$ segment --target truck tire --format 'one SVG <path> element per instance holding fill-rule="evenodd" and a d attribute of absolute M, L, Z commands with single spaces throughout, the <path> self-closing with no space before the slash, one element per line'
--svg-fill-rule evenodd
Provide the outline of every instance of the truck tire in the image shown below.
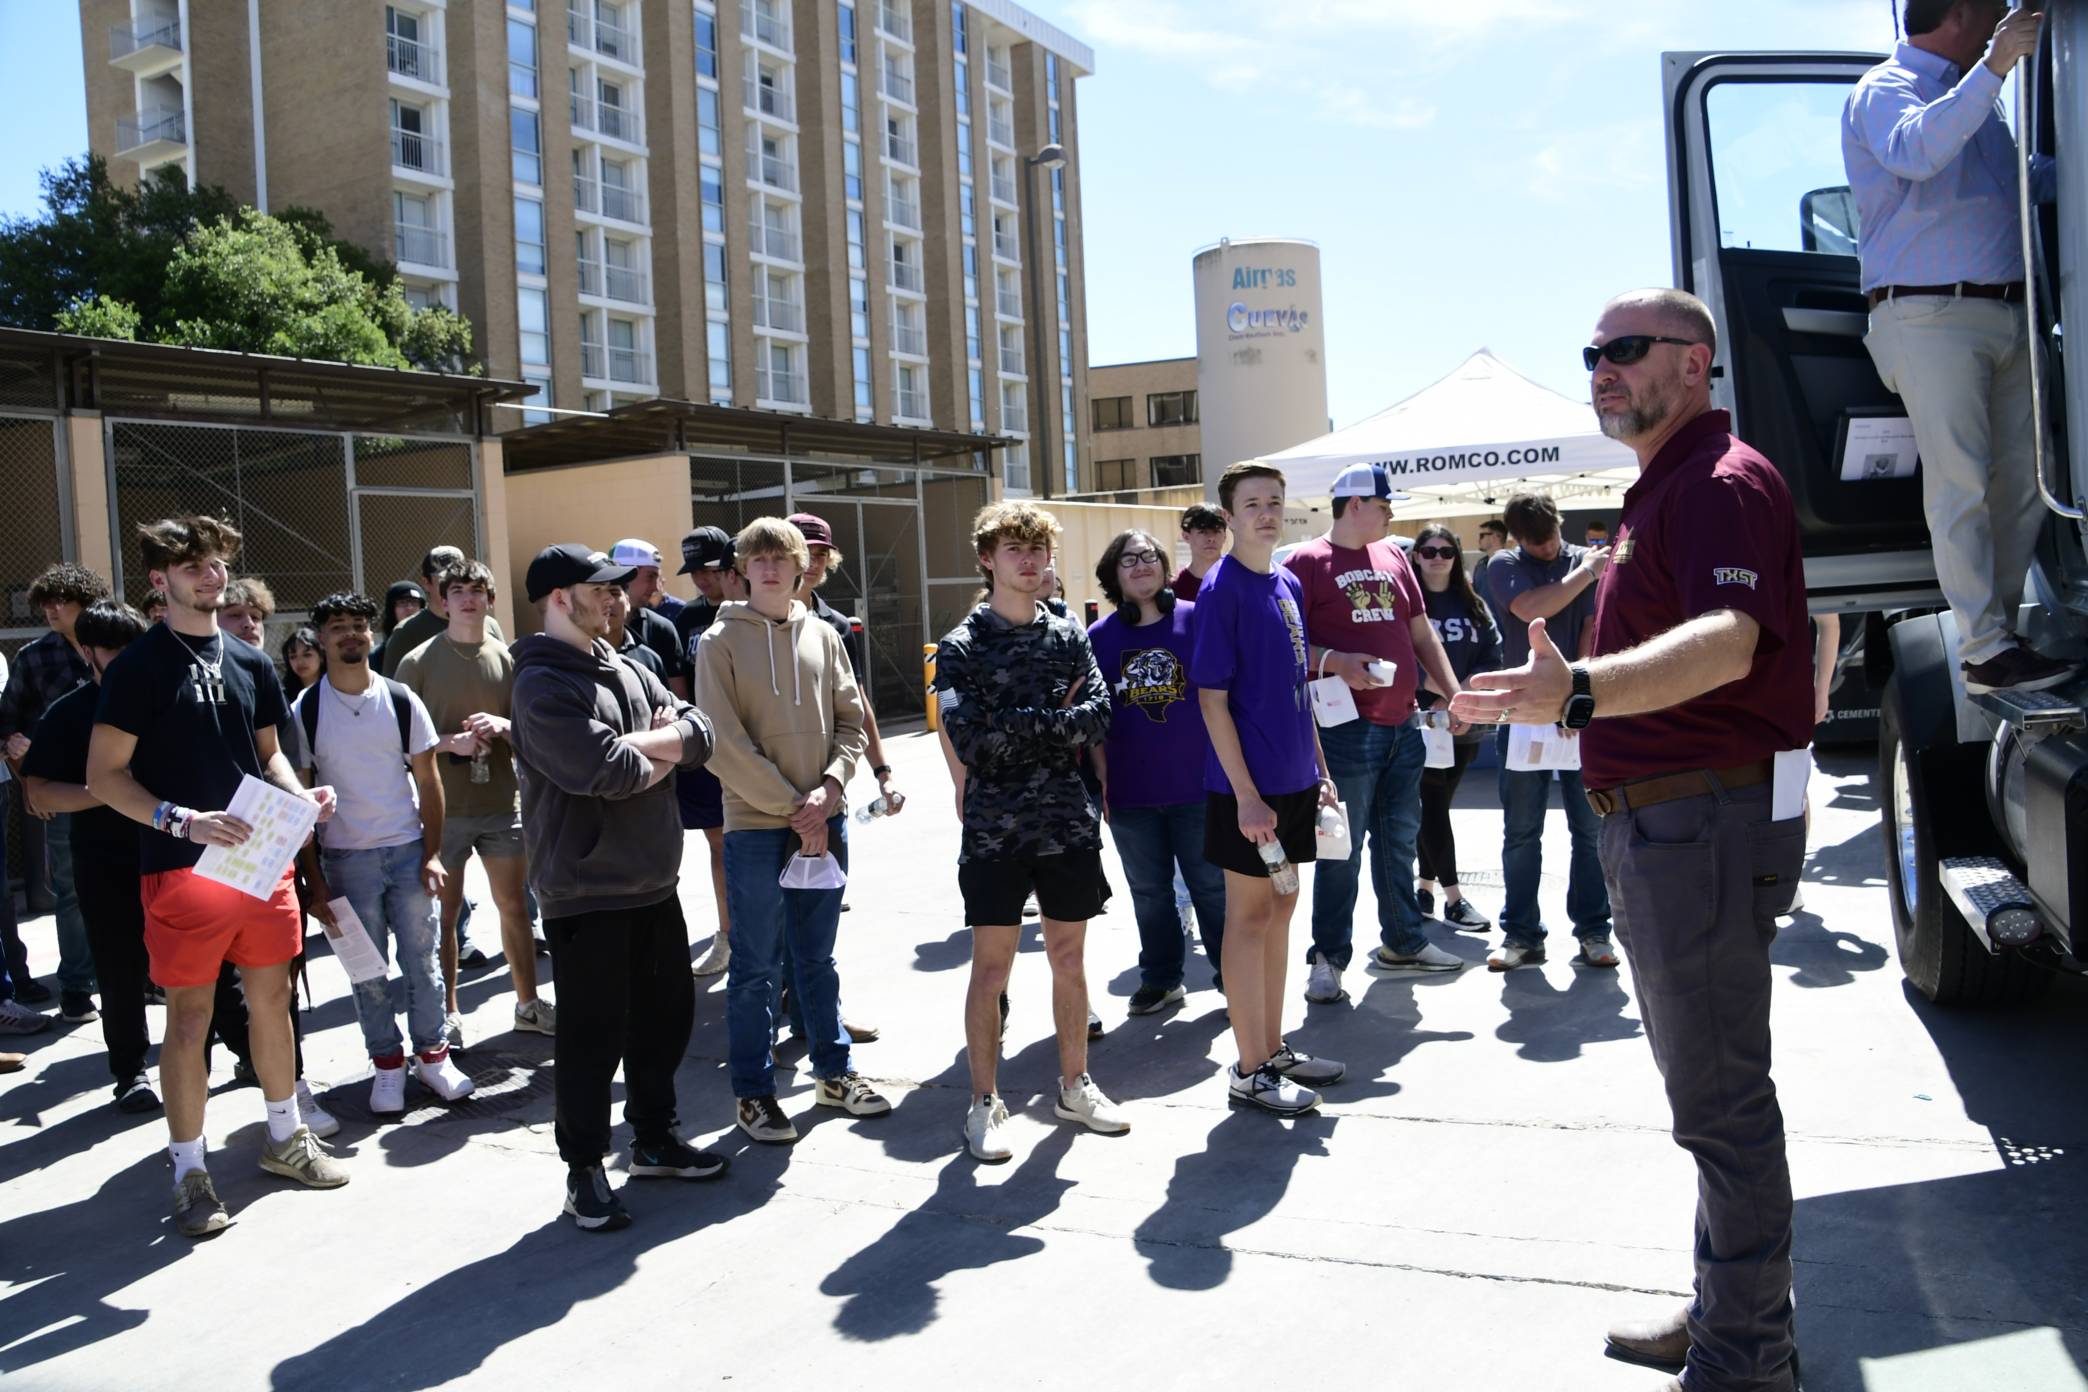
<path fill-rule="evenodd" d="M 2036 998 L 2049 986 L 2050 974 L 2014 953 L 1990 954 L 1943 892 L 1938 871 L 1944 856 L 1993 852 L 1960 830 L 1945 843 L 1937 824 L 1938 809 L 1957 809 L 1956 824 L 1976 820 L 1988 836 L 1982 746 L 1955 746 L 1923 752 L 1906 747 L 1900 690 L 1896 681 L 1885 692 L 1881 706 L 1879 787 L 1888 889 L 1898 955 L 1905 979 L 1927 999 L 1939 1005 L 2008 1005 Z"/>

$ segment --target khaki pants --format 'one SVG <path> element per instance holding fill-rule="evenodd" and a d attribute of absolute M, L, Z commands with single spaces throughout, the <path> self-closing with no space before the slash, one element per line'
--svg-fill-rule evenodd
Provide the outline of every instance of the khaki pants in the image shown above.
<path fill-rule="evenodd" d="M 1960 660 L 1968 664 L 1983 663 L 2015 644 L 2013 630 L 2036 543 L 2045 518 L 2035 482 L 2025 308 L 1999 300 L 1908 295 L 1874 307 L 1865 343 L 1886 386 L 1900 395 L 1909 412 L 1920 453 L 1925 507 L 1939 580 L 1961 632 Z"/>

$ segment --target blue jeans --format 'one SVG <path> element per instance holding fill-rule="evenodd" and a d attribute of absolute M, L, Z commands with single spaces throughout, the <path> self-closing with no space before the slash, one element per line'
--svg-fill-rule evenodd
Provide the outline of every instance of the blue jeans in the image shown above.
<path fill-rule="evenodd" d="M 46 823 L 46 842 L 50 875 L 55 902 L 54 909 L 59 953 L 58 980 L 61 993 L 91 994 L 98 985 L 85 925 L 75 889 L 71 843 L 72 815 L 60 813 Z"/>
<path fill-rule="evenodd" d="M 321 850 L 322 869 L 333 896 L 347 898 L 380 954 L 387 952 L 387 937 L 395 941 L 396 950 L 390 953 L 404 982 L 408 1024 L 415 1053 L 436 1050 L 444 1045 L 445 994 L 438 961 L 439 917 L 422 881 L 423 843 L 419 839 L 397 846 L 350 851 Z M 368 1054 L 373 1058 L 395 1058 L 404 1052 L 388 978 L 355 984 L 353 995 Z"/>
<path fill-rule="evenodd" d="M 840 1023 L 838 975 L 833 956 L 843 890 L 785 890 L 777 882 L 796 846 L 796 836 L 787 828 L 727 831 L 723 848 L 732 948 L 728 971 L 726 1013 L 730 1083 L 737 1099 L 774 1095 L 772 1049 L 785 943 L 791 954 L 793 995 L 804 1015 L 812 1070 L 817 1078 L 835 1078 L 851 1071 L 849 1043 Z M 828 821 L 828 848 L 846 870 L 848 855 L 842 817 Z"/>
<path fill-rule="evenodd" d="M 1538 893 L 1542 869 L 1542 836 L 1555 774 L 1549 771 L 1517 772 L 1506 768 L 1509 729 L 1503 726 L 1497 735 L 1500 758 L 1499 794 L 1504 816 L 1503 856 L 1505 900 L 1500 920 L 1505 942 L 1530 947 L 1540 946 L 1548 932 L 1539 915 Z M 1567 906 L 1577 939 L 1612 934 L 1610 903 L 1603 876 L 1599 843 L 1600 819 L 1588 802 L 1579 771 L 1559 771 L 1557 776 L 1571 842 L 1570 874 Z"/>
<path fill-rule="evenodd" d="M 1165 806 L 1112 808 L 1109 826 L 1129 888 L 1141 944 L 1139 964 L 1142 987 L 1166 991 L 1183 984 L 1186 943 L 1174 887 L 1177 868 L 1188 889 L 1213 970 L 1222 973 L 1222 937 L 1226 899 L 1222 872 L 1203 858 L 1205 803 L 1198 801 Z"/>
<path fill-rule="evenodd" d="M 1367 836 L 1382 942 L 1392 953 L 1410 957 L 1428 944 L 1415 891 L 1414 868 L 1421 817 L 1419 786 L 1427 755 L 1419 727 L 1381 725 L 1360 719 L 1319 731 L 1330 774 L 1348 811 L 1352 853 L 1346 861 L 1319 861 L 1316 868 L 1312 915 L 1312 945 L 1305 960 L 1321 959 L 1345 970 L 1352 959 L 1352 921 Z"/>

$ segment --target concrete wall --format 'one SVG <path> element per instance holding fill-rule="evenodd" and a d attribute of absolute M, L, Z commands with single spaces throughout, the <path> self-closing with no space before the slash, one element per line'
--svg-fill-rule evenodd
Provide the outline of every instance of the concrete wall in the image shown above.
<path fill-rule="evenodd" d="M 502 593 L 513 598 L 515 626 L 507 629 L 511 635 L 541 630 L 541 615 L 528 599 L 523 584 L 530 559 L 545 546 L 577 541 L 604 551 L 625 536 L 644 536 L 660 548 L 665 560 L 663 579 L 674 593 L 685 598 L 693 593 L 685 580 L 678 580 L 670 573 L 679 567 L 679 540 L 692 525 L 693 508 L 688 457 L 676 454 L 514 474 L 504 480 L 507 573 L 502 578 Z M 489 554 L 494 540 L 489 499 Z"/>
<path fill-rule="evenodd" d="M 1084 616 L 1087 600 L 1104 601 L 1094 574 L 1094 566 L 1108 543 L 1121 531 L 1135 527 L 1151 532 L 1173 558 L 1170 573 L 1187 562 L 1187 550 L 1180 542 L 1179 509 L 1171 507 L 1070 502 L 1056 499 L 1040 501 L 1040 505 L 1060 521 L 1063 535 L 1055 563 L 1067 599 L 1076 616 Z"/>

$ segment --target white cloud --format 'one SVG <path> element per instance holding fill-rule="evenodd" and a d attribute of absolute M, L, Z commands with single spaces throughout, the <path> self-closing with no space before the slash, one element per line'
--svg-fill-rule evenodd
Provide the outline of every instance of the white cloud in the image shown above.
<path fill-rule="evenodd" d="M 1117 0 L 1077 0 L 1068 16 L 1077 33 L 1101 53 L 1114 46 L 1165 58 L 1198 59 L 1233 57 L 1261 52 L 1266 45 L 1244 33 L 1222 27 L 1200 27 L 1185 8 L 1168 0 L 1143 0 L 1136 5 Z"/>

